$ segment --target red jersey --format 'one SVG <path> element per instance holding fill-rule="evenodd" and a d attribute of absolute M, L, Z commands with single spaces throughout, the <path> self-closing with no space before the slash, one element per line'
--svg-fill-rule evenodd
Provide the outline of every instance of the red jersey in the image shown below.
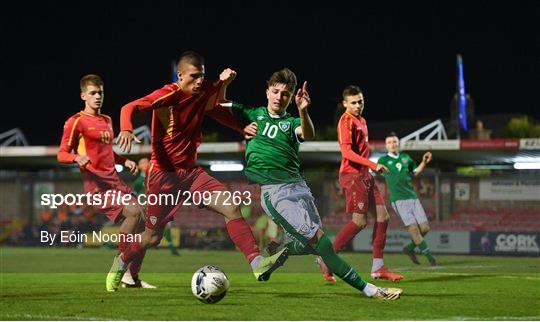
<path fill-rule="evenodd" d="M 81 168 L 84 182 L 84 188 L 86 192 L 92 192 L 105 191 L 111 189 L 124 190 L 125 186 L 115 169 L 115 163 L 125 163 L 126 159 L 116 154 L 113 150 L 113 141 L 114 135 L 111 118 L 105 114 L 94 115 L 81 111 L 68 119 L 65 123 L 60 148 L 57 155 L 58 161 L 64 163 L 73 163 L 77 155 L 83 156 L 87 155 L 90 161 L 85 168 Z"/>
<path fill-rule="evenodd" d="M 338 135 L 338 140 L 342 154 L 342 160 L 339 172 L 341 173 L 356 173 L 367 174 L 369 169 L 376 165 L 369 160 L 370 150 L 368 138 L 368 131 L 365 119 L 361 116 L 357 117 L 346 112 L 340 118 L 337 129 Z M 356 154 L 357 156 L 351 155 L 352 154 Z"/>
<path fill-rule="evenodd" d="M 204 81 L 201 92 L 196 95 L 189 95 L 183 92 L 176 83 L 169 84 L 144 97 L 127 104 L 121 109 L 121 131 L 132 131 L 132 114 L 136 111 L 153 109 L 152 126 L 152 148 L 151 161 L 160 169 L 166 171 L 173 171 L 177 169 L 188 169 L 194 167 L 197 163 L 197 148 L 201 141 L 201 125 L 206 111 L 214 114 L 214 108 L 218 103 L 219 93 L 222 88 L 223 82 L 219 81 L 215 82 Z M 240 128 L 230 114 L 229 120 L 219 120 L 223 123 L 236 129 Z M 232 122 L 234 126 L 227 123 L 228 121 Z"/>

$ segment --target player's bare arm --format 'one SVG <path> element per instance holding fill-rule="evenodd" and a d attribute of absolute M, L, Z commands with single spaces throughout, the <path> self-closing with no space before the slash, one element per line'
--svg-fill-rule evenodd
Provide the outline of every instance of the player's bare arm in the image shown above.
<path fill-rule="evenodd" d="M 310 106 L 311 102 L 307 88 L 307 80 L 303 84 L 302 88 L 299 88 L 295 97 L 295 101 L 298 108 L 299 114 L 301 121 L 301 129 L 297 130 L 297 135 L 303 140 L 310 140 L 314 139 L 315 135 L 315 131 L 313 123 L 309 115 L 308 110 L 309 105 Z"/>
<path fill-rule="evenodd" d="M 417 168 L 413 170 L 414 175 L 416 176 L 420 175 L 421 171 L 422 173 L 428 163 L 431 162 L 432 158 L 432 156 L 431 152 L 427 151 L 429 152 L 424 153 L 423 158 L 422 156 L 422 161 L 418 166 Z"/>

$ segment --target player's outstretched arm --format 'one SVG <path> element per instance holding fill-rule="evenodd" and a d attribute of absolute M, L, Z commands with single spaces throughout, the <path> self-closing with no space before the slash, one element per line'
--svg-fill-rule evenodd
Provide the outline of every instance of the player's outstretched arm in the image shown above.
<path fill-rule="evenodd" d="M 424 170 L 427 164 L 428 163 L 432 160 L 432 156 L 431 152 L 427 151 L 429 152 L 424 153 L 422 160 L 422 161 L 413 171 L 414 175 L 417 176 L 421 174 Z"/>
<path fill-rule="evenodd" d="M 309 115 L 308 110 L 309 105 L 310 107 L 311 101 L 307 88 L 307 80 L 303 84 L 302 88 L 299 88 L 295 97 L 295 101 L 298 108 L 299 114 L 301 121 L 301 131 L 298 131 L 297 134 L 302 140 L 311 140 L 315 138 L 315 132 L 314 125 Z"/>

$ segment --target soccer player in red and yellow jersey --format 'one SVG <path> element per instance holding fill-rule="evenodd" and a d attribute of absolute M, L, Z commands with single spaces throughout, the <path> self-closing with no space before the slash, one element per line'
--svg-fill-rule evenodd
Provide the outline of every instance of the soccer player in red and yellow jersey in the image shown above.
<path fill-rule="evenodd" d="M 147 110 L 153 110 L 152 131 L 152 153 L 147 175 L 147 194 L 170 194 L 177 195 L 178 191 L 183 192 L 197 192 L 211 196 L 206 207 L 219 213 L 225 217 L 227 231 L 235 245 L 241 250 L 251 266 L 256 278 L 260 281 L 268 280 L 272 272 L 284 262 L 287 257 L 287 249 L 269 257 L 262 257 L 250 227 L 242 216 L 238 205 L 226 201 L 225 187 L 218 181 L 206 173 L 197 163 L 197 148 L 201 141 L 201 124 L 205 115 L 211 114 L 224 124 L 239 131 L 243 131 L 228 109 L 217 106 L 224 96 L 227 86 L 236 77 L 236 72 L 227 68 L 221 73 L 219 81 L 205 81 L 204 58 L 198 54 L 190 51 L 182 54 L 178 61 L 178 82 L 166 85 L 150 94 L 125 105 L 121 112 L 121 132 L 119 136 L 119 145 L 125 151 L 130 151 L 131 141 L 137 139 L 132 135 L 132 113 Z M 145 223 L 146 227 L 140 244 L 133 243 L 121 256 L 116 256 L 106 282 L 112 288 L 118 288 L 119 278 L 126 266 L 138 252 L 158 244 L 161 240 L 166 223 L 172 220 L 181 207 L 181 202 L 177 205 L 164 203 L 153 205 L 148 204 Z"/>
<path fill-rule="evenodd" d="M 62 163 L 77 163 L 82 174 L 84 190 L 87 194 L 92 196 L 91 202 L 92 206 L 100 211 L 115 223 L 122 221 L 119 231 L 119 253 L 123 252 L 127 245 L 126 240 L 134 239 L 134 234 L 141 231 L 141 211 L 138 205 L 130 187 L 122 181 L 115 169 L 115 164 L 122 164 L 136 175 L 138 170 L 134 162 L 117 154 L 113 151 L 113 141 L 114 135 L 111 117 L 100 113 L 104 98 L 104 83 L 98 75 L 89 74 L 80 79 L 81 98 L 85 103 L 84 109 L 71 117 L 65 122 L 61 144 L 57 156 L 58 161 Z M 130 272 L 135 282 L 141 285 L 138 276 L 144 255 L 143 253 L 130 266 Z"/>
<path fill-rule="evenodd" d="M 389 171 L 383 165 L 375 163 L 369 160 L 370 149 L 369 145 L 367 124 L 365 119 L 361 116 L 364 108 L 364 99 L 362 91 L 356 86 L 352 85 L 345 88 L 342 95 L 343 99 L 342 103 L 345 110 L 339 121 L 337 129 L 342 158 L 339 174 L 339 182 L 343 189 L 346 200 L 346 212 L 352 214 L 352 220 L 343 226 L 334 240 L 334 249 L 338 252 L 353 239 L 355 235 L 367 225 L 367 213 L 376 214 L 376 221 L 373 228 L 372 245 L 373 262 L 371 276 L 375 279 L 379 278 L 393 280 L 399 280 L 403 278 L 401 275 L 390 272 L 383 263 L 383 252 L 386 241 L 386 233 L 389 217 L 382 197 L 369 170 L 379 173 Z M 334 280 L 323 261 L 319 257 L 318 262 L 325 278 L 330 281 Z"/>

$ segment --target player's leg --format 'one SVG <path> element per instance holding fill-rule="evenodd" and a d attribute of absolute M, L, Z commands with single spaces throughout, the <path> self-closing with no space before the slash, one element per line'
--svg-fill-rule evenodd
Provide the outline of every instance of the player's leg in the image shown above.
<path fill-rule="evenodd" d="M 282 226 L 287 235 L 296 241 L 297 247 L 303 247 L 305 250 L 299 250 L 300 253 L 312 253 L 321 256 L 332 272 L 353 287 L 363 292 L 368 296 L 373 297 L 377 297 L 379 293 L 384 294 L 392 293 L 391 295 L 381 296 L 381 298 L 392 299 L 397 299 L 402 290 L 392 290 L 385 293 L 374 285 L 370 284 L 363 280 L 353 268 L 336 253 L 331 242 L 321 229 L 321 221 L 309 189 L 305 183 L 297 183 L 299 184 L 275 185 L 265 185 L 261 187 L 261 193 L 262 197 L 261 204 L 266 213 L 277 223 Z"/>
<path fill-rule="evenodd" d="M 210 192 L 210 197 L 206 201 L 207 205 L 206 207 L 220 214 L 224 217 L 228 233 L 235 246 L 242 252 L 249 263 L 256 277 L 260 281 L 265 281 L 269 279 L 271 272 L 281 265 L 287 258 L 287 250 L 285 249 L 268 258 L 261 256 L 260 251 L 250 226 L 242 216 L 239 205 L 235 204 L 232 200 L 231 195 L 221 183 L 209 175 L 201 168 L 195 168 L 189 175 L 188 179 L 193 178 L 189 188 L 192 193 L 198 190 L 204 197 L 204 194 Z"/>
<path fill-rule="evenodd" d="M 164 230 L 164 237 L 167 242 L 167 245 L 172 255 L 177 256 L 179 256 L 180 255 L 174 244 L 174 243 L 172 239 L 172 222 L 168 222 Z"/>
<path fill-rule="evenodd" d="M 139 273 L 141 269 L 144 258 L 146 254 L 146 248 L 142 248 L 139 254 L 136 255 L 129 265 L 129 268 L 124 275 L 122 279 L 122 286 L 125 287 L 143 288 L 148 289 L 153 289 L 157 287 L 139 278 Z M 145 229 L 144 221 L 141 217 L 136 231 L 137 235 L 143 233 Z"/>
<path fill-rule="evenodd" d="M 373 211 L 373 205 L 375 205 L 376 220 L 373 227 L 372 244 L 372 250 L 373 260 L 371 277 L 375 279 L 381 278 L 395 281 L 404 278 L 400 275 L 392 272 L 388 270 L 384 263 L 384 250 L 386 243 L 386 232 L 388 227 L 389 219 L 390 218 L 382 197 L 375 183 L 373 177 L 370 180 L 369 202 L 371 206 L 370 210 Z"/>
<path fill-rule="evenodd" d="M 429 232 L 430 228 L 428 220 L 424 210 L 419 200 L 420 199 L 414 199 L 413 212 L 415 219 L 418 224 L 419 230 L 419 234 L 422 238 L 421 244 L 416 244 L 419 249 L 420 249 L 421 253 L 425 255 L 429 262 L 431 266 L 436 266 L 437 264 L 435 257 L 432 254 L 428 246 L 426 241 L 423 237 Z"/>
<path fill-rule="evenodd" d="M 417 223 L 414 217 L 412 208 L 410 200 L 397 200 L 391 203 L 392 207 L 397 215 L 400 217 L 404 225 L 408 230 L 411 236 L 411 242 L 403 247 L 403 253 L 409 257 L 414 264 L 421 265 L 416 255 L 415 250 L 416 247 L 421 240 L 418 237 L 418 228 Z"/>

